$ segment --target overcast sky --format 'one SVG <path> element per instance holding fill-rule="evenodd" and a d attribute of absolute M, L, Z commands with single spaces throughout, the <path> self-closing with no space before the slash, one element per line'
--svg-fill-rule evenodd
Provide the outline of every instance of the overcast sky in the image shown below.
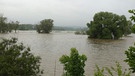
<path fill-rule="evenodd" d="M 92 20 L 93 17 L 95 13 L 102 11 L 106 11 L 115 13 L 121 15 L 125 15 L 129 20 L 129 16 L 131 16 L 132 15 L 128 13 L 129 8 L 130 9 L 135 9 L 135 0 L 0 0 L 0 13 L 4 14 L 8 19 L 8 20 L 19 21 L 20 23 L 31 24 L 36 24 L 40 21 L 44 19 L 53 19 L 54 21 L 54 25 L 57 26 L 86 26 L 86 23 Z"/>

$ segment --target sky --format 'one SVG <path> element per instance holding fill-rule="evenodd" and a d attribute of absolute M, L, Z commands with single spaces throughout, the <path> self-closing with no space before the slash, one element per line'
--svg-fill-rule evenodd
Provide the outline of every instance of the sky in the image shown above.
<path fill-rule="evenodd" d="M 128 20 L 131 15 L 129 12 L 128 14 L 128 10 L 133 9 L 135 9 L 135 0 L 0 0 L 0 14 L 2 14 L 6 17 L 7 17 L 10 22 L 10 20 L 15 21 L 19 21 L 21 25 L 22 24 L 38 24 L 41 20 L 46 19 L 53 19 L 54 21 L 54 26 L 81 26 L 85 27 L 86 25 L 86 23 L 90 22 L 93 18 L 94 14 L 103 11 L 112 12 L 119 15 L 125 15 L 127 18 Z"/>

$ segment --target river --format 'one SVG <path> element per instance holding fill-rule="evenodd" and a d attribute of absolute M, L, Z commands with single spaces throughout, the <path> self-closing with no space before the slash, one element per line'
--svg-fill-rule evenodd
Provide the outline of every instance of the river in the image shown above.
<path fill-rule="evenodd" d="M 129 36 L 120 38 L 119 40 L 108 40 L 92 39 L 88 39 L 88 36 L 86 35 L 76 35 L 72 32 L 66 32 L 68 31 L 62 32 L 53 32 L 49 34 L 39 34 L 35 31 L 18 31 L 17 33 L 1 34 L 0 33 L 0 38 L 9 38 L 14 37 L 18 38 L 19 43 L 20 42 L 23 42 L 25 46 L 29 46 L 31 48 L 31 52 L 35 55 L 37 55 L 41 57 L 42 58 L 41 63 L 41 68 L 44 69 L 44 75 L 42 76 L 61 76 L 63 72 L 63 66 L 64 65 L 60 64 L 59 59 L 63 54 L 65 54 L 69 55 L 70 51 L 70 50 L 72 47 L 76 48 L 79 52 L 81 54 L 85 54 L 87 57 L 88 58 L 86 62 L 85 71 L 85 75 L 88 76 L 93 76 L 94 71 L 95 67 L 95 64 L 99 65 L 99 67 L 101 67 L 114 66 L 116 61 L 120 63 L 123 67 L 124 68 L 128 68 L 128 64 L 122 61 L 126 58 L 126 55 L 123 53 L 130 47 L 128 46 L 133 46 L 133 45 L 135 41 L 135 35 L 133 34 L 132 34 Z"/>

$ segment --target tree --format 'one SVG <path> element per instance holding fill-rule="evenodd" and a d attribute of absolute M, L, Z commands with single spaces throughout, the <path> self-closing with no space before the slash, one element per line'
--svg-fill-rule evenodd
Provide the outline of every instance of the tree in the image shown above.
<path fill-rule="evenodd" d="M 0 33 L 4 33 L 8 32 L 7 28 L 8 30 L 7 23 L 7 18 L 2 15 L 0 15 Z"/>
<path fill-rule="evenodd" d="M 19 21 L 14 21 L 16 22 L 12 21 L 10 24 L 11 27 L 10 28 L 15 31 L 15 34 L 17 29 L 18 29 L 19 25 Z"/>
<path fill-rule="evenodd" d="M 16 31 L 19 27 L 19 21 L 14 21 L 16 22 L 12 21 L 8 23 L 8 31 L 11 32 L 13 31 L 11 30 L 14 30 L 16 34 Z"/>
<path fill-rule="evenodd" d="M 124 15 L 120 16 L 109 12 L 98 12 L 100 13 L 96 13 L 93 18 L 93 22 L 92 20 L 89 24 L 88 22 L 87 25 L 89 29 L 87 32 L 87 33 L 89 36 L 89 38 L 93 38 L 104 39 L 118 39 L 124 35 L 125 33 L 125 36 L 127 31 L 131 30 L 126 28 L 129 28 L 128 27 L 128 23 L 126 17 Z M 126 31 L 124 30 L 126 29 Z"/>
<path fill-rule="evenodd" d="M 8 23 L 7 22 L 7 18 L 2 15 L 0 15 L 0 33 L 3 33 L 12 32 L 12 30 L 15 30 L 15 33 L 18 28 L 19 24 L 19 22 L 18 21 L 14 22 L 13 21 Z"/>
<path fill-rule="evenodd" d="M 134 32 L 135 34 L 135 24 L 134 24 L 131 29 L 133 34 Z"/>
<path fill-rule="evenodd" d="M 13 21 L 13 28 L 16 34 L 16 32 L 17 28 L 18 30 L 19 25 L 19 21 L 15 21 L 14 23 Z"/>
<path fill-rule="evenodd" d="M 135 22 L 135 9 L 127 11 L 133 15 L 130 17 L 131 21 L 134 21 Z M 132 32 L 135 33 L 135 24 L 132 26 Z"/>
<path fill-rule="evenodd" d="M 70 56 L 64 55 L 58 60 L 63 64 L 64 64 L 64 70 L 67 72 L 65 73 L 66 75 L 67 76 L 67 75 L 72 76 L 84 76 L 84 72 L 86 72 L 84 70 L 85 62 L 87 59 L 88 58 L 84 55 L 79 55 L 78 51 L 74 48 L 71 48 L 71 51 Z"/>
<path fill-rule="evenodd" d="M 38 25 L 36 25 L 37 31 L 39 33 L 50 33 L 52 30 L 53 24 L 53 20 L 51 19 L 45 19 L 39 22 L 41 23 Z"/>
<path fill-rule="evenodd" d="M 42 70 L 40 70 L 40 59 L 42 59 L 38 56 L 35 56 L 31 53 L 29 52 L 31 51 L 29 47 L 27 48 L 22 44 L 24 43 L 19 44 L 18 42 L 17 44 L 17 39 L 15 38 L 13 38 L 9 40 L 7 39 L 3 39 L 0 43 L 0 76 L 37 76 L 41 74 L 42 72 Z"/>
<path fill-rule="evenodd" d="M 135 72 L 135 47 L 131 46 L 130 46 L 128 50 L 125 51 L 125 53 L 127 57 L 128 58 L 124 61 L 127 62 L 130 67 L 130 68 L 134 74 Z M 135 44 L 134 43 L 134 45 L 135 45 Z"/>
<path fill-rule="evenodd" d="M 133 14 L 130 18 L 131 20 L 135 22 L 135 9 L 127 11 L 132 14 Z"/>
<path fill-rule="evenodd" d="M 124 35 L 126 36 L 132 33 L 132 27 L 133 25 L 131 21 L 129 19 L 127 22 L 128 25 L 125 27 L 125 30 Z"/>
<path fill-rule="evenodd" d="M 10 22 L 6 25 L 8 25 L 8 31 L 11 32 L 12 32 L 13 28 L 12 23 Z"/>

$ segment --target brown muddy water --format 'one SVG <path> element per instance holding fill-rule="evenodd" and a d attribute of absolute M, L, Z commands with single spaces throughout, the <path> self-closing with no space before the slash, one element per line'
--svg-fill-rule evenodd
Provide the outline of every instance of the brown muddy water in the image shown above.
<path fill-rule="evenodd" d="M 0 38 L 9 38 L 14 37 L 18 38 L 19 43 L 20 42 L 23 42 L 25 46 L 29 46 L 31 49 L 33 54 L 40 56 L 42 58 L 41 62 L 41 68 L 44 69 L 44 73 L 43 76 L 61 76 L 63 72 L 63 66 L 64 65 L 60 64 L 59 59 L 63 54 L 65 54 L 69 55 L 70 51 L 70 50 L 72 47 L 76 48 L 79 52 L 80 54 L 84 54 L 86 55 L 88 59 L 86 62 L 85 71 L 85 75 L 88 76 L 93 76 L 94 71 L 95 67 L 95 64 L 99 65 L 99 67 L 101 67 L 114 66 L 116 61 L 120 63 L 121 64 L 123 68 L 128 68 L 128 65 L 123 61 L 126 57 L 124 53 L 129 47 L 129 46 L 133 46 L 133 45 L 135 41 L 135 35 L 133 34 L 129 35 L 131 36 L 123 37 L 118 40 L 106 40 L 92 39 L 88 39 L 88 36 L 86 35 L 76 35 L 72 32 L 66 32 L 68 31 L 62 32 L 53 32 L 50 34 L 39 34 L 35 31 L 18 31 L 17 33 L 1 34 L 0 33 Z"/>

